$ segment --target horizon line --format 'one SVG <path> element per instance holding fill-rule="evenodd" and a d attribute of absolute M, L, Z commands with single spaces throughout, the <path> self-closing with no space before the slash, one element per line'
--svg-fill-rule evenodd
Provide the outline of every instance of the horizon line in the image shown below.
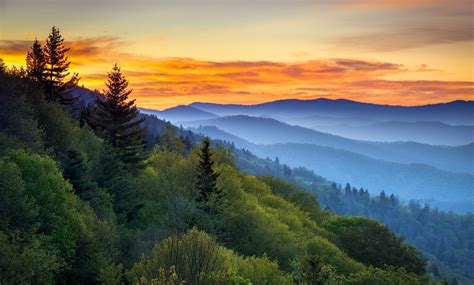
<path fill-rule="evenodd" d="M 267 101 L 259 103 L 228 103 L 206 102 L 200 101 L 192 102 L 188 104 L 178 104 L 174 106 L 160 109 L 156 108 L 152 108 L 142 107 L 137 103 L 137 107 L 141 109 L 159 111 L 163 111 L 181 106 L 192 107 L 191 104 L 210 104 L 224 106 L 248 106 L 246 107 L 257 106 L 272 103 L 287 101 L 316 101 L 320 100 L 335 101 L 346 101 L 363 104 L 372 105 L 384 106 L 395 107 L 407 107 L 405 108 L 416 107 L 430 106 L 437 105 L 448 104 L 456 102 L 474 102 L 474 100 L 465 99 L 461 99 L 449 101 L 441 101 L 436 103 L 413 105 L 403 105 L 381 104 L 369 102 L 359 101 L 343 98 L 332 99 L 325 97 L 318 97 L 311 99 L 300 99 L 296 98 L 280 99 L 271 101 Z"/>

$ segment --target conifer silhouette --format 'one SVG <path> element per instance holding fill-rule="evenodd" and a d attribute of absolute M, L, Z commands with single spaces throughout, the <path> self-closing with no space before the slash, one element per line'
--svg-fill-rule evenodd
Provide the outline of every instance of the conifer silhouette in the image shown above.
<path fill-rule="evenodd" d="M 40 83 L 44 83 L 45 73 L 45 64 L 46 66 L 45 55 L 43 49 L 39 41 L 36 38 L 31 48 L 27 53 L 26 63 L 27 69 L 26 69 L 28 77 Z"/>
<path fill-rule="evenodd" d="M 115 64 L 112 71 L 108 75 L 108 79 L 106 83 L 107 90 L 104 92 L 105 100 L 97 100 L 95 108 L 90 113 L 88 121 L 92 128 L 111 145 L 115 152 L 117 157 L 129 168 L 135 168 L 140 167 L 146 156 L 144 136 L 144 129 L 140 126 L 144 119 L 139 117 L 139 113 L 135 105 L 135 100 L 127 100 L 132 91 L 128 89 L 128 82 L 122 73 L 119 67 Z"/>
<path fill-rule="evenodd" d="M 77 149 L 69 148 L 66 154 L 66 161 L 63 172 L 64 178 L 68 179 L 73 186 L 75 193 L 83 198 L 86 192 L 95 188 L 93 184 L 86 178 L 87 173 L 87 168 L 85 164 L 81 153 Z"/>
<path fill-rule="evenodd" d="M 59 29 L 53 26 L 52 30 L 47 39 L 43 49 L 45 60 L 45 68 L 44 85 L 47 98 L 48 101 L 55 101 L 65 105 L 72 105 L 75 100 L 67 93 L 76 85 L 79 80 L 78 74 L 74 74 L 67 81 L 66 79 L 70 74 L 69 70 L 70 62 L 66 53 L 71 49 L 66 47 L 65 47 L 63 38 L 60 33 Z"/>
<path fill-rule="evenodd" d="M 204 138 L 202 146 L 201 151 L 199 155 L 200 159 L 197 169 L 197 182 L 196 186 L 198 193 L 197 202 L 202 204 L 202 207 L 205 212 L 212 214 L 220 202 L 222 195 L 221 191 L 216 185 L 219 174 L 214 171 L 213 168 L 214 163 L 212 159 L 212 154 L 210 148 L 210 143 L 208 138 Z"/>

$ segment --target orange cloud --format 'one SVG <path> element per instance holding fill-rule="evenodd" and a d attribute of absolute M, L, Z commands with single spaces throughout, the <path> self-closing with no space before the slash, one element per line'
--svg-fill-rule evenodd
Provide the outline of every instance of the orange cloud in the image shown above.
<path fill-rule="evenodd" d="M 119 64 L 130 82 L 130 86 L 134 89 L 133 96 L 139 106 L 150 108 L 164 108 L 199 101 L 252 104 L 266 101 L 290 98 L 308 99 L 321 97 L 334 98 L 343 98 L 368 102 L 389 104 L 412 105 L 449 101 L 459 99 L 474 99 L 473 82 L 421 81 L 409 81 L 385 80 L 383 77 L 416 72 L 425 73 L 430 68 L 421 64 L 414 70 L 410 70 L 404 66 L 395 63 L 338 58 L 293 62 L 247 61 L 231 61 L 227 62 L 205 61 L 187 58 L 156 58 L 140 56 L 123 52 L 127 44 L 114 37 L 99 37 L 72 40 L 68 42 L 73 71 L 80 72 L 81 83 L 92 89 L 102 89 L 107 73 L 115 62 Z M 7 54 L 7 65 L 9 57 L 24 61 L 26 51 L 32 42 L 18 41 L 1 41 L 0 46 L 0 54 Z"/>

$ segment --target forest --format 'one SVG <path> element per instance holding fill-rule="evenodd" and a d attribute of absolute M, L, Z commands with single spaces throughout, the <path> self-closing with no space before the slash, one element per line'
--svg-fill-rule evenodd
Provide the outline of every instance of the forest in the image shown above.
<path fill-rule="evenodd" d="M 312 194 L 316 196 L 321 208 L 345 216 L 365 216 L 376 220 L 387 226 L 398 235 L 404 237 L 407 243 L 411 244 L 422 250 L 429 263 L 427 269 L 431 275 L 449 280 L 450 284 L 467 283 L 473 278 L 471 270 L 472 266 L 474 227 L 474 217 L 473 213 L 461 214 L 442 211 L 414 200 L 402 201 L 396 196 L 382 190 L 379 195 L 371 195 L 365 187 L 357 189 L 348 183 L 344 186 L 335 183 L 326 179 L 303 167 L 292 168 L 276 159 L 260 159 L 247 150 L 236 148 L 234 144 L 223 141 L 218 141 L 226 146 L 236 159 L 236 165 L 245 172 L 260 176 L 273 176 L 283 180 L 287 183 L 287 187 L 300 188 L 308 195 Z"/>
<path fill-rule="evenodd" d="M 151 129 L 157 120 L 140 114 L 134 100 L 130 100 L 131 89 L 119 66 L 115 64 L 108 74 L 102 97 L 86 107 L 72 93 L 80 80 L 79 75 L 69 73 L 68 49 L 59 30 L 54 26 L 43 44 L 36 40 L 26 56 L 26 68 L 8 68 L 0 62 L 0 284 L 441 284 L 463 282 L 462 278 L 445 280 L 431 268 L 421 251 L 393 232 L 405 220 L 384 221 L 382 209 L 378 212 L 368 207 L 401 209 L 426 220 L 419 223 L 431 225 L 456 219 L 450 214 L 435 214 L 433 210 L 410 205 L 406 208 L 392 196 L 367 197 L 364 191 L 354 191 L 349 185 L 343 191 L 337 185 L 327 188 L 338 190 L 326 192 L 316 184 L 312 191 L 319 197 L 307 192 L 308 183 L 297 181 L 292 184 L 277 176 L 291 176 L 295 170 L 283 167 L 283 173 L 273 176 L 247 172 L 227 145 L 189 134 L 168 124 L 162 124 L 160 131 Z M 448 261 L 456 248 L 452 239 L 436 240 L 436 250 L 446 251 Z M 469 224 L 472 230 L 472 215 L 452 226 L 452 234 Z M 427 238 L 413 243 L 425 246 L 434 240 Z M 372 216 L 391 225 L 387 226 L 362 215 Z M 352 202 L 365 199 L 369 202 L 359 202 L 355 208 Z M 465 240 L 472 249 L 472 240 Z M 413 231 L 425 231 L 417 227 Z"/>

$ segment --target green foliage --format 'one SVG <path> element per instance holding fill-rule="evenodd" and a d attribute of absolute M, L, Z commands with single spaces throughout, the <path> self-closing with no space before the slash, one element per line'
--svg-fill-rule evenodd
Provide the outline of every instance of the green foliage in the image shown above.
<path fill-rule="evenodd" d="M 307 254 L 294 261 L 295 271 L 295 279 L 298 283 L 315 285 L 318 284 L 344 284 L 345 279 L 344 276 L 337 274 L 335 268 L 331 265 L 325 264 L 318 255 L 314 254 Z"/>
<path fill-rule="evenodd" d="M 403 244 L 403 239 L 399 238 L 386 227 L 376 221 L 361 217 L 336 217 L 324 222 L 324 227 L 337 235 L 336 242 L 349 256 L 364 263 L 375 267 L 382 268 L 386 266 L 403 267 L 409 272 L 421 275 L 425 275 L 426 260 L 420 256 L 420 252 L 413 247 Z"/>
<path fill-rule="evenodd" d="M 214 163 L 210 147 L 210 143 L 208 139 L 204 139 L 199 154 L 198 152 L 199 160 L 196 172 L 196 183 L 195 187 L 197 192 L 196 202 L 200 212 L 197 218 L 197 224 L 209 233 L 220 236 L 221 240 L 222 238 L 223 225 L 221 223 L 221 217 L 223 205 L 223 196 L 222 189 L 217 187 L 217 179 L 220 175 L 213 169 Z"/>
<path fill-rule="evenodd" d="M 2 72 L 1 71 L 0 76 L 0 154 L 4 153 L 5 150 L 11 148 L 24 148 L 39 152 L 42 151 L 42 143 L 44 135 L 44 131 L 40 129 L 34 106 L 29 99 L 42 93 L 38 91 L 36 84 Z"/>
<path fill-rule="evenodd" d="M 132 174 L 126 170 L 123 163 L 116 155 L 115 151 L 107 145 L 104 145 L 102 150 L 94 162 L 92 166 L 93 173 L 92 176 L 93 181 L 101 188 L 111 195 L 115 212 L 119 215 L 121 220 L 132 221 L 136 216 L 141 205 L 137 197 L 137 193 L 133 186 L 135 180 Z M 102 198 L 106 199 L 108 198 L 102 195 Z M 96 194 L 95 198 L 99 198 Z"/>
<path fill-rule="evenodd" d="M 95 186 L 92 182 L 88 180 L 87 175 L 87 167 L 83 159 L 81 152 L 71 147 L 66 154 L 66 159 L 65 164 L 63 168 L 63 175 L 65 179 L 69 180 L 73 187 L 75 194 L 83 198 L 87 196 L 89 191 L 94 191 Z"/>
<path fill-rule="evenodd" d="M 27 238 L 22 238 L 17 234 L 13 233 L 7 234 L 0 230 L 0 284 L 49 284 L 54 283 L 56 275 L 64 264 L 63 260 L 59 256 L 58 252 L 51 246 L 49 246 L 47 240 L 45 243 L 43 236 L 38 236 Z"/>
<path fill-rule="evenodd" d="M 97 100 L 95 109 L 93 109 L 88 121 L 92 128 L 113 148 L 117 158 L 121 160 L 128 168 L 133 169 L 140 168 L 143 161 L 146 157 L 144 137 L 144 131 L 140 125 L 145 118 L 138 118 L 138 111 L 134 104 L 135 100 L 127 100 L 132 90 L 128 90 L 128 82 L 121 72 L 119 67 L 115 65 L 112 71 L 108 75 L 108 81 L 106 82 L 107 90 L 104 94 L 106 100 Z"/>
<path fill-rule="evenodd" d="M 193 229 L 182 237 L 172 236 L 164 240 L 155 246 L 148 258 L 144 257 L 135 265 L 131 272 L 132 282 L 137 282 L 143 278 L 150 280 L 163 278 L 163 269 L 168 268 L 174 268 L 176 275 L 176 281 L 180 282 L 184 281 L 191 284 L 211 284 L 214 278 L 225 275 L 228 269 L 226 265 L 227 259 L 223 248 L 218 245 L 206 234 L 195 229 Z M 171 276 L 166 276 L 169 280 Z"/>
<path fill-rule="evenodd" d="M 309 187 L 324 185 L 325 181 L 302 169 L 293 169 L 270 160 L 256 161 L 249 152 L 235 159 L 222 147 L 211 149 L 208 140 L 201 149 L 192 145 L 198 137 L 156 119 L 138 115 L 133 101 L 127 101 L 127 82 L 116 66 L 109 75 L 107 100 L 98 102 L 94 114 L 103 114 L 92 119 L 91 124 L 103 139 L 99 139 L 86 125 L 80 128 L 59 103 L 61 98 L 50 95 L 69 84 L 59 79 L 67 77 L 68 61 L 59 31 L 54 28 L 44 50 L 47 62 L 56 46 L 58 72 L 55 91 L 45 96 L 33 78 L 34 56 L 39 56 L 38 44 L 31 50 L 29 75 L 23 70 L 9 70 L 0 74 L 0 122 L 0 284 L 103 284 L 178 284 L 183 281 L 193 284 L 426 284 L 430 279 L 407 272 L 417 270 L 417 252 L 405 245 L 385 228 L 366 220 L 358 224 L 321 210 L 315 198 L 294 185 Z M 161 127 L 146 135 L 162 145 L 154 146 L 144 168 L 138 167 L 144 158 L 142 124 Z M 289 180 L 293 185 L 269 176 L 257 177 L 240 172 L 235 165 L 244 165 L 261 176 L 275 171 L 278 177 Z M 356 239 L 357 251 L 348 250 L 349 237 Z M 396 197 L 387 196 L 385 204 L 396 208 Z M 376 244 L 372 245 L 363 233 L 374 237 Z M 406 264 L 391 256 L 398 253 Z M 377 249 L 380 254 L 367 250 L 368 246 Z M 121 114 L 114 119 L 111 114 L 117 110 Z M 354 195 L 353 189 L 347 188 L 347 195 Z M 358 261 L 381 267 L 368 267 Z M 397 267 L 383 267 L 387 263 Z M 360 196 L 367 198 L 362 190 Z"/>
<path fill-rule="evenodd" d="M 236 259 L 235 265 L 237 274 L 239 276 L 246 280 L 248 280 L 253 284 L 257 285 L 276 284 L 282 285 L 289 284 L 293 284 L 292 275 L 281 271 L 279 267 L 277 262 L 272 260 L 265 256 L 261 257 L 254 257 L 256 256 L 243 257 L 237 256 L 233 258 Z"/>
<path fill-rule="evenodd" d="M 133 283 L 144 284 L 242 284 L 293 284 L 291 276 L 280 271 L 277 263 L 265 257 L 242 257 L 219 245 L 205 233 L 193 228 L 182 236 L 171 236 L 162 241 L 155 246 L 148 257 L 143 256 L 133 267 L 129 274 Z"/>
<path fill-rule="evenodd" d="M 177 133 L 177 130 L 171 123 L 167 122 L 161 135 L 160 140 L 160 144 L 161 148 L 165 151 L 176 152 L 180 154 L 184 154 L 185 146 L 183 142 L 180 138 Z"/>
<path fill-rule="evenodd" d="M 77 210 L 77 198 L 72 193 L 71 186 L 62 177 L 61 173 L 54 162 L 51 159 L 37 155 L 31 155 L 21 151 L 13 151 L 8 154 L 6 159 L 16 164 L 21 171 L 21 176 L 25 184 L 26 191 L 31 195 L 37 205 L 41 207 L 37 218 L 40 225 L 39 231 L 50 236 L 53 242 L 57 244 L 62 256 L 66 259 L 70 259 L 74 255 L 77 236 L 83 226 L 80 216 Z"/>
<path fill-rule="evenodd" d="M 402 203 L 392 195 L 388 195 L 383 199 L 376 195 L 369 194 L 367 189 L 351 187 L 351 191 L 344 191 L 340 186 L 325 179 L 304 168 L 293 168 L 291 176 L 284 176 L 282 165 L 270 159 L 260 159 L 246 150 L 240 150 L 228 144 L 224 143 L 236 159 L 236 165 L 245 172 L 257 175 L 271 175 L 287 181 L 316 196 L 319 203 L 324 210 L 321 214 L 323 220 L 336 214 L 347 216 L 365 216 L 379 221 L 388 226 L 390 230 L 405 237 L 407 243 L 414 245 L 423 251 L 423 255 L 429 259 L 429 263 L 437 266 L 439 275 L 433 277 L 449 280 L 458 280 L 463 284 L 469 284 L 468 278 L 473 278 L 471 273 L 473 248 L 472 238 L 474 234 L 474 215 L 469 213 L 461 215 L 455 213 L 439 211 L 412 201 L 407 204 Z M 433 274 L 429 269 L 428 273 Z"/>
<path fill-rule="evenodd" d="M 292 184 L 272 176 L 267 175 L 258 178 L 271 187 L 273 193 L 281 196 L 287 199 L 296 205 L 302 210 L 310 214 L 311 218 L 318 222 L 322 221 L 323 216 L 318 203 L 315 196 L 301 190 L 299 188 Z"/>
<path fill-rule="evenodd" d="M 35 220 L 39 213 L 34 200 L 28 194 L 25 187 L 25 183 L 21 176 L 21 171 L 15 163 L 2 159 L 0 163 L 0 228 L 4 230 L 7 229 L 15 230 L 20 229 L 26 233 L 27 233 L 35 229 Z"/>
<path fill-rule="evenodd" d="M 345 284 L 362 285 L 395 285 L 404 284 L 408 285 L 429 284 L 437 284 L 425 276 L 419 276 L 415 274 L 407 272 L 402 268 L 397 269 L 393 267 L 389 267 L 384 270 L 379 268 L 370 268 L 366 270 L 351 274 L 346 280 Z"/>

